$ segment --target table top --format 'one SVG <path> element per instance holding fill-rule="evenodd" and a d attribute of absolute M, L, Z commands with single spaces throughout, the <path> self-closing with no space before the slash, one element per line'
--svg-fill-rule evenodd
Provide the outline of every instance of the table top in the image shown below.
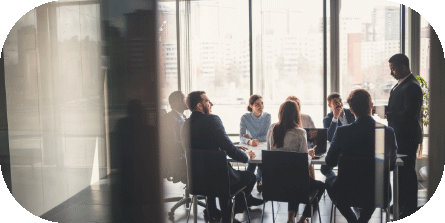
<path fill-rule="evenodd" d="M 239 144 L 239 146 L 242 146 L 248 148 L 248 149 L 253 151 L 256 155 L 255 159 L 249 161 L 249 163 L 254 163 L 261 164 L 262 162 L 262 150 L 267 150 L 267 143 L 265 142 L 261 142 L 259 146 L 252 146 L 244 144 Z M 325 164 L 325 159 L 326 155 L 323 156 L 317 159 L 312 159 L 312 164 L 319 165 Z M 397 162 L 398 166 L 403 166 L 403 161 L 399 158 L 407 155 L 400 155 L 398 154 L 397 156 L 398 158 L 396 162 Z M 229 157 L 227 157 L 227 160 L 230 162 L 236 162 L 236 161 Z"/>

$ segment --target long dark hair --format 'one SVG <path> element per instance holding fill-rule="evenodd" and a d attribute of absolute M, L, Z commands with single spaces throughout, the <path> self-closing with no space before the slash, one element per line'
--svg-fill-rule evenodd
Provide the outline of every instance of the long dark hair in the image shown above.
<path fill-rule="evenodd" d="M 286 101 L 280 106 L 279 115 L 279 122 L 274 126 L 273 133 L 274 147 L 279 148 L 283 147 L 284 143 L 284 138 L 287 131 L 297 126 L 302 128 L 301 121 L 301 117 L 299 109 L 299 106 L 293 101 Z"/>

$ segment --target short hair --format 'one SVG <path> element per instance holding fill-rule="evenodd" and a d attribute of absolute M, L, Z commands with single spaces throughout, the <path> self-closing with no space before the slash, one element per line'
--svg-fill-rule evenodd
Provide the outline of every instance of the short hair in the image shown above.
<path fill-rule="evenodd" d="M 332 101 L 331 100 L 335 99 L 340 98 L 340 94 L 336 92 L 332 92 L 327 98 L 328 104 Z"/>
<path fill-rule="evenodd" d="M 202 94 L 206 94 L 205 93 L 204 91 L 194 91 L 190 93 L 189 93 L 186 99 L 186 104 L 190 111 L 192 111 L 196 109 L 198 103 L 201 103 L 203 100 L 201 96 Z"/>
<path fill-rule="evenodd" d="M 252 109 L 249 105 L 253 105 L 255 102 L 256 101 L 261 98 L 262 98 L 262 96 L 255 94 L 251 96 L 250 96 L 249 100 L 249 104 L 247 107 L 247 110 L 250 112 L 252 112 Z"/>
<path fill-rule="evenodd" d="M 295 96 L 290 96 L 285 100 L 288 101 L 294 101 L 297 105 L 300 110 L 301 108 L 300 99 Z"/>
<path fill-rule="evenodd" d="M 179 100 L 183 100 L 183 95 L 182 91 L 175 91 L 170 94 L 168 99 L 170 106 L 175 103 L 179 101 Z"/>
<path fill-rule="evenodd" d="M 409 60 L 407 56 L 403 54 L 395 54 L 390 58 L 388 62 L 393 64 L 400 68 L 402 64 L 403 65 L 405 65 L 409 70 Z"/>
<path fill-rule="evenodd" d="M 371 96 L 367 90 L 363 89 L 358 89 L 351 92 L 347 100 L 348 104 L 349 104 L 350 108 L 356 116 L 368 116 L 372 108 L 371 106 L 372 102 Z"/>

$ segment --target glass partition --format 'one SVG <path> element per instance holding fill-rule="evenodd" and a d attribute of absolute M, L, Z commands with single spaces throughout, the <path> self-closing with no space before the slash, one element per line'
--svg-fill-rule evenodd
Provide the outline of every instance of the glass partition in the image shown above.
<path fill-rule="evenodd" d="M 107 175 L 107 150 L 105 125 L 104 80 L 106 75 L 101 59 L 101 41 L 100 6 L 98 2 L 81 4 L 77 2 L 66 2 L 66 4 L 48 3 L 30 11 L 21 18 L 10 31 L 3 48 L 5 68 L 6 103 L 12 188 L 12 194 L 19 204 L 32 214 L 39 216 L 50 210 L 95 182 Z"/>

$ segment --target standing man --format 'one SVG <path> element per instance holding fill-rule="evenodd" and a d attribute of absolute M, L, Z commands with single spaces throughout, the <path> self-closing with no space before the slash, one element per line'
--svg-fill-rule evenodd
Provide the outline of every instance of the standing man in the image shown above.
<path fill-rule="evenodd" d="M 323 126 L 328 129 L 328 141 L 332 141 L 333 136 L 338 126 L 340 126 L 353 123 L 355 119 L 354 115 L 351 113 L 349 109 L 347 109 L 343 108 L 343 105 L 342 100 L 339 94 L 335 92 L 334 92 L 329 95 L 327 99 L 328 101 L 328 105 L 331 109 L 333 111 L 329 113 L 323 120 Z"/>
<path fill-rule="evenodd" d="M 193 91 L 187 97 L 186 102 L 188 107 L 192 112 L 190 118 L 186 120 L 181 130 L 181 137 L 184 148 L 203 150 L 208 150 L 225 151 L 228 156 L 237 161 L 246 163 L 257 156 L 253 151 L 242 152 L 247 149 L 243 147 L 237 148 L 231 141 L 225 131 L 225 129 L 219 116 L 211 114 L 211 110 L 213 105 L 204 91 Z M 228 162 L 230 185 L 231 191 L 236 191 L 245 186 L 243 190 L 247 199 L 247 206 L 255 206 L 263 204 L 263 200 L 252 197 L 251 192 L 255 184 L 256 178 L 252 172 L 235 170 Z M 228 197 L 219 197 L 222 219 L 222 223 L 227 223 L 231 221 L 231 199 Z M 241 213 L 245 210 L 244 198 L 240 192 L 235 198 L 235 213 Z M 215 198 L 209 198 L 208 202 L 210 217 L 214 219 L 215 215 L 211 213 L 216 211 L 216 207 Z M 239 221 L 233 218 L 233 222 L 239 222 Z"/>
<path fill-rule="evenodd" d="M 419 83 L 409 69 L 409 58 L 403 54 L 396 54 L 389 59 L 389 65 L 392 75 L 398 82 L 391 91 L 388 106 L 387 117 L 388 125 L 394 129 L 396 136 L 398 147 L 398 154 L 403 154 L 408 156 L 402 158 L 404 165 L 399 168 L 400 190 L 400 218 L 406 217 L 417 211 L 417 177 L 415 169 L 416 155 L 418 146 L 422 141 L 422 134 L 420 112 L 423 99 L 422 91 Z"/>

